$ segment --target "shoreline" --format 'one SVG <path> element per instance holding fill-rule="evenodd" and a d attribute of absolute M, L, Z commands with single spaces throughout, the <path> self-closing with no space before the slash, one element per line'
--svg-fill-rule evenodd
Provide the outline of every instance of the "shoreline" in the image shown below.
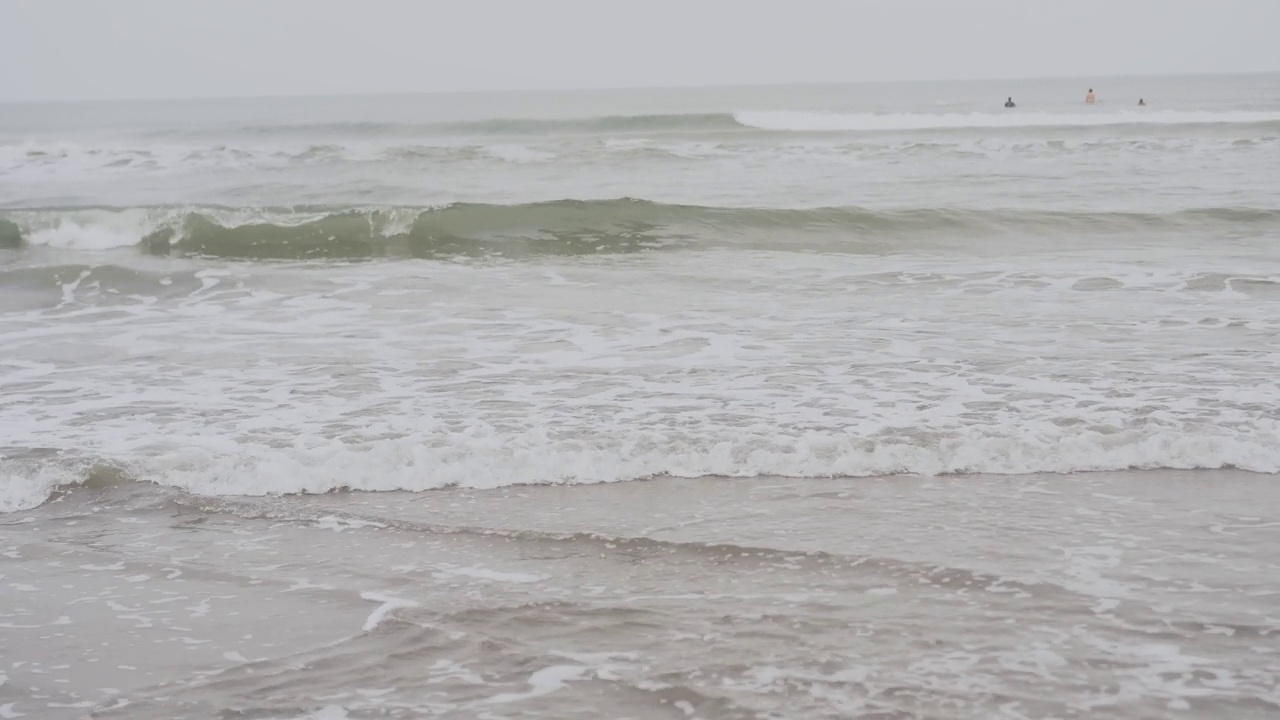
<path fill-rule="evenodd" d="M 1280 543 L 1280 487 L 1271 476 L 1225 471 L 1144 471 L 1051 476 L 825 479 L 658 479 L 630 483 L 250 498 L 207 498 L 140 484 L 79 489 L 37 509 L 0 517 L 0 542 L 5 550 L 1 653 L 15 662 L 0 690 L 0 706 L 39 717 L 195 718 L 234 708 L 261 717 L 309 717 L 321 711 L 365 718 L 388 712 L 475 716 L 485 712 L 576 718 L 580 708 L 610 703 L 634 717 L 666 717 L 672 702 L 688 702 L 704 717 L 840 707 L 920 715 L 951 702 L 954 717 L 983 717 L 1017 695 L 1023 712 L 1038 716 L 1089 707 L 1093 717 L 1132 717 L 1182 708 L 1191 717 L 1262 717 L 1280 704 L 1280 665 L 1259 650 L 1280 630 L 1267 613 L 1280 593 L 1280 567 L 1265 549 Z M 953 685 L 948 668 L 962 650 L 972 656 L 965 686 Z M 1053 653 L 1043 675 L 1013 670 Z M 1150 642 L 1175 648 L 1147 658 Z M 1098 662 L 1117 668 L 1097 675 Z"/>

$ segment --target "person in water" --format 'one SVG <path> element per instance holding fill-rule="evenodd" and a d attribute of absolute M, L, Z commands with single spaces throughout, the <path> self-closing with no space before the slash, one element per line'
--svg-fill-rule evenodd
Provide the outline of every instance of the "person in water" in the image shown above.
<path fill-rule="evenodd" d="M 1090 87 L 1086 96 L 1085 100 L 1086 104 L 1094 104 L 1096 101 L 1096 97 L 1093 89 Z"/>
<path fill-rule="evenodd" d="M 1013 102 L 1011 97 L 1009 97 L 1004 105 L 1005 108 L 1013 108 L 1017 105 Z"/>
<path fill-rule="evenodd" d="M 1140 98 L 1137 104 L 1140 107 L 1145 107 L 1146 105 L 1144 99 Z"/>

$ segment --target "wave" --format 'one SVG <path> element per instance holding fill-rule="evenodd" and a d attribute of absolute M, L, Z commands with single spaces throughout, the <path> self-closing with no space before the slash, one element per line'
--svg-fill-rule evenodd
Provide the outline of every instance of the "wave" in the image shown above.
<path fill-rule="evenodd" d="M 1062 427 L 1050 422 L 1027 423 L 1026 427 L 978 427 L 936 438 L 866 438 L 832 433 L 762 434 L 726 428 L 707 436 L 648 438 L 556 438 L 538 429 L 504 437 L 428 433 L 357 443 L 322 437 L 300 437 L 289 449 L 213 438 L 185 438 L 180 449 L 144 458 L 41 459 L 0 458 L 0 513 L 36 507 L 60 488 L 125 476 L 203 495 L 255 496 L 328 492 L 342 489 L 372 491 L 424 491 L 448 487 L 494 488 L 518 485 L 607 483 L 661 477 L 858 477 L 900 475 L 1028 474 L 1157 469 L 1236 469 L 1269 474 L 1280 473 L 1280 423 L 1263 421 L 1253 430 L 1189 426 L 1178 429 L 1140 425 L 1104 431 Z"/>
<path fill-rule="evenodd" d="M 719 128 L 714 132 L 696 132 L 696 125 L 681 126 L 680 116 L 670 116 L 666 130 L 614 132 L 591 133 L 572 124 L 563 126 L 564 136 L 485 132 L 446 136 L 427 128 L 385 129 L 386 137 L 361 137 L 362 124 L 344 132 L 341 125 L 283 126 L 259 130 L 281 137 L 246 137 L 233 131 L 200 131 L 206 136 L 160 140 L 135 138 L 76 142 L 54 139 L 0 143 L 0 175 L 8 173 L 38 182 L 54 177 L 161 173 L 171 170 L 228 169 L 242 171 L 382 164 L 388 172 L 397 164 L 428 166 L 434 173 L 442 164 L 498 163 L 597 163 L 634 157 L 721 160 L 735 157 L 769 160 L 810 157 L 820 141 L 827 156 L 859 155 L 880 160 L 891 155 L 1030 153 L 1042 158 L 1047 154 L 1089 152 L 1108 157 L 1118 152 L 1184 152 L 1191 148 L 1210 152 L 1275 147 L 1280 140 L 1280 122 L 1177 124 L 1187 114 L 1140 116 L 1126 113 L 1082 117 L 1082 125 L 1059 125 L 1073 116 L 1045 115 L 847 115 L 822 113 L 768 112 L 737 114 L 703 126 Z M 489 131 L 509 122 L 492 120 Z M 1110 127 L 1106 132 L 1088 132 L 1099 127 Z"/>
<path fill-rule="evenodd" d="M 906 113 L 892 114 L 766 111 L 762 112 L 739 112 L 733 116 L 740 125 L 763 130 L 800 132 L 944 130 L 1018 128 L 1060 128 L 1112 126 L 1210 126 L 1233 125 L 1267 126 L 1280 129 L 1280 113 L 1248 111 L 1223 112 L 1205 111 L 1166 111 L 1154 112 L 1132 111 L 1064 114 L 1029 112 L 946 114 Z"/>
<path fill-rule="evenodd" d="M 618 253 L 667 248 L 738 245 L 782 249 L 810 249 L 805 240 L 819 238 L 823 248 L 857 250 L 859 241 L 893 241 L 907 248 L 911 239 L 1004 235 L 1047 236 L 1148 232 L 1268 231 L 1280 229 L 1280 208 L 1208 207 L 1161 213 L 1037 211 L 932 207 L 877 210 L 854 207 L 783 209 L 692 206 L 627 199 L 567 200 L 508 205 L 459 203 L 434 207 L 356 207 L 302 206 L 281 208 L 169 207 L 40 209 L 0 211 L 0 247 L 42 246 L 66 250 L 97 251 L 132 248 L 159 255 L 189 255 L 247 259 L 354 259 L 374 257 L 525 256 Z"/>
<path fill-rule="evenodd" d="M 1050 113 L 1019 110 L 995 113 L 881 113 L 780 110 L 744 110 L 733 112 L 620 115 L 597 117 L 543 119 L 531 118 L 504 118 L 432 123 L 344 122 L 251 125 L 234 128 L 212 128 L 167 130 L 154 137 L 185 137 L 229 134 L 254 137 L 294 136 L 344 138 L 411 138 L 427 136 L 512 136 L 562 134 L 615 134 L 769 132 L 857 132 L 1046 127 L 1064 128 L 1124 125 L 1145 126 L 1205 126 L 1248 125 L 1280 128 L 1280 113 L 1256 111 L 1143 111 L 1135 110 L 1076 113 Z"/>
<path fill-rule="evenodd" d="M 377 122 L 335 122 L 259 125 L 246 125 L 233 130 L 235 134 L 266 137 L 295 135 L 376 138 L 406 138 L 441 135 L 536 135 L 562 133 L 621 133 L 722 131 L 745 129 L 731 113 L 706 113 L 702 114 L 652 114 L 550 119 L 526 118 L 500 118 L 466 121 L 423 123 Z M 225 128 L 188 130 L 168 130 L 156 133 L 154 137 L 193 136 L 227 133 Z"/>

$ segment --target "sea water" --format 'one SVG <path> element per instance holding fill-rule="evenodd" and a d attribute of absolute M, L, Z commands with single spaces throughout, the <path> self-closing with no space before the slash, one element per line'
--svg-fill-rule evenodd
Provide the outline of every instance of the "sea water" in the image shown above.
<path fill-rule="evenodd" d="M 191 691 L 192 718 L 222 703 L 288 717 L 373 713 L 379 697 L 412 714 L 595 717 L 618 702 L 630 717 L 1048 717 L 1261 716 L 1278 711 L 1274 611 L 1280 451 L 1280 75 L 827 86 L 0 105 L 0 503 L 17 584 L 122 621 L 119 633 L 181 685 L 263 661 L 282 674 L 328 642 L 350 642 L 350 663 L 413 645 L 399 680 L 342 666 L 382 696 L 225 685 Z M 177 671 L 172 653 L 150 656 L 124 608 L 181 596 L 195 565 L 207 569 L 201 597 L 240 597 L 205 633 L 214 638 L 274 601 L 315 593 L 286 639 L 251 648 L 229 645 Z M 139 717 L 175 717 L 159 678 L 110 681 L 133 689 L 103 695 L 92 672 L 72 679 L 73 698 L 29 678 L 0 687 L 0 707 L 40 716 L 76 702 L 103 710 L 130 693 Z M 54 651 L 44 628 L 85 627 L 74 608 L 46 609 L 15 590 L 0 602 L 11 636 L 4 655 L 73 656 L 109 623 Z M 345 601 L 358 616 L 344 640 L 323 635 L 346 620 L 314 606 Z M 256 588 L 272 565 L 295 574 L 276 592 Z M 80 572 L 50 564 L 64 545 Z M 196 521 L 212 536 L 197 542 L 181 528 Z M 1227 533 L 1250 533 L 1251 542 L 1217 544 Z M 85 573 L 94 591 L 64 590 Z M 1196 587 L 1223 603 L 1200 608 Z M 135 520 L 152 532 L 120 535 Z"/>

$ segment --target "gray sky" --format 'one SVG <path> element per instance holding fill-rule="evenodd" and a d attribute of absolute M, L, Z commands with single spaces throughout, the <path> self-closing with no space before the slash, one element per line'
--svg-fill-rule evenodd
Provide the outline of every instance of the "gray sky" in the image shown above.
<path fill-rule="evenodd" d="M 598 87 L 1269 71 L 1280 71 L 1280 0 L 661 0 L 0 0 L 0 100 L 83 99 Z"/>

